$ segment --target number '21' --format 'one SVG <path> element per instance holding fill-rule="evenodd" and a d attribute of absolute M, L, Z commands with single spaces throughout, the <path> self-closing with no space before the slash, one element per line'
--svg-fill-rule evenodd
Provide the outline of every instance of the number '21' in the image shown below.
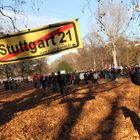
<path fill-rule="evenodd" d="M 65 36 L 69 36 L 69 39 L 71 42 L 72 38 L 71 33 L 69 29 L 66 33 L 62 32 L 61 31 L 58 35 L 61 37 L 60 42 L 61 43 L 67 42 L 67 39 L 66 41 Z"/>

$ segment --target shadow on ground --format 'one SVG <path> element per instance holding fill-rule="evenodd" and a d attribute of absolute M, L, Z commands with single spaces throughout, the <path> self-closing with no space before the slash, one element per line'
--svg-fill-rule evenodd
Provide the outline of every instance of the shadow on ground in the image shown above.
<path fill-rule="evenodd" d="M 65 140 L 70 138 L 71 139 L 76 139 L 71 136 L 71 134 L 72 130 L 78 121 L 79 118 L 85 104 L 88 100 L 92 100 L 96 99 L 95 95 L 98 93 L 109 91 L 114 89 L 123 85 L 123 84 L 118 85 L 114 84 L 114 87 L 112 83 L 111 87 L 106 87 L 106 83 L 104 84 L 102 84 L 102 89 L 99 91 L 94 91 L 95 87 L 93 90 L 93 85 L 83 87 L 83 89 L 89 88 L 87 89 L 89 89 L 87 93 L 84 93 L 85 96 L 81 98 L 66 98 L 61 100 L 60 104 L 65 104 L 67 105 L 68 115 L 64 121 L 64 122 L 60 127 L 58 134 L 56 138 L 56 140 Z M 99 127 L 98 130 L 100 130 L 103 124 L 104 123 L 105 123 L 109 120 L 112 119 L 112 124 L 109 130 L 108 131 L 109 134 L 112 134 L 113 129 L 115 121 L 115 116 L 116 112 L 118 109 L 118 97 L 112 104 L 112 109 L 110 114 L 105 118 L 104 122 L 102 122 Z M 78 105 L 74 105 L 74 103 L 79 103 Z M 74 90 L 72 91 L 76 92 L 79 90 Z M 104 133 L 102 133 L 102 138 L 104 135 Z M 81 88 L 80 89 L 81 91 Z"/>
<path fill-rule="evenodd" d="M 46 101 L 50 102 L 59 98 L 61 98 L 63 97 L 59 94 L 57 94 L 52 97 L 51 96 L 52 94 L 45 92 L 41 90 L 36 90 L 36 91 L 32 93 L 29 95 L 27 95 L 21 98 L 17 99 L 13 101 L 7 102 L 0 102 L 0 126 L 4 124 L 12 119 L 15 113 L 33 108 L 37 106 L 41 103 L 44 98 L 45 98 Z"/>
<path fill-rule="evenodd" d="M 137 116 L 137 112 L 136 114 L 133 110 L 132 112 L 129 108 L 122 106 L 124 107 L 119 108 L 122 109 L 123 113 L 126 118 L 129 117 L 130 117 L 132 123 L 135 130 L 137 130 L 137 131 L 139 134 L 140 136 L 140 119 L 138 115 Z"/>

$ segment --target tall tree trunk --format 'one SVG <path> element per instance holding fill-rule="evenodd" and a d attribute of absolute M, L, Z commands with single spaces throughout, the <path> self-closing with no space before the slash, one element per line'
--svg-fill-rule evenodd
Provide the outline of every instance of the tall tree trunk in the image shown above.
<path fill-rule="evenodd" d="M 96 62 L 95 57 L 93 61 L 94 67 L 94 71 L 96 71 Z"/>
<path fill-rule="evenodd" d="M 5 72 L 7 80 L 8 80 L 10 76 L 9 71 L 9 69 L 7 65 L 5 67 Z"/>
<path fill-rule="evenodd" d="M 113 45 L 112 51 L 113 59 L 113 63 L 114 67 L 117 67 L 118 65 L 117 60 L 117 56 L 116 47 L 114 43 L 112 43 Z"/>

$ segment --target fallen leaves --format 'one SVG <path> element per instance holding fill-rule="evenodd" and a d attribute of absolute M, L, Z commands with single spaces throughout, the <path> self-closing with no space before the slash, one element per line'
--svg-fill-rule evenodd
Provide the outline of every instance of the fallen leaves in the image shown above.
<path fill-rule="evenodd" d="M 101 80 L 99 85 L 90 84 L 86 85 L 74 85 L 67 88 L 68 92 L 66 96 L 62 96 L 57 93 L 51 94 L 45 93 L 41 90 L 37 92 L 33 89 L 18 93 L 12 93 L 11 97 L 8 93 L 6 97 L 6 95 L 1 93 L 0 103 L 0 118 L 3 118 L 3 123 L 0 124 L 0 140 L 49 140 L 60 139 L 81 140 L 79 139 L 88 140 L 96 140 L 107 139 L 112 138 L 112 140 L 124 140 L 133 139 L 138 140 L 140 139 L 139 134 L 140 133 L 138 129 L 134 128 L 134 123 L 131 117 L 136 114 L 138 123 L 136 124 L 140 124 L 139 120 L 140 112 L 138 112 L 138 107 L 137 105 L 139 101 L 138 94 L 138 87 L 130 83 L 128 79 L 119 79 L 119 83 L 114 83 Z M 122 110 L 122 106 L 128 110 L 128 113 L 125 117 L 124 111 Z M 11 104 L 6 104 L 7 102 L 11 102 Z M 9 119 L 5 118 L 10 115 Z M 4 113 L 4 117 L 2 117 Z"/>

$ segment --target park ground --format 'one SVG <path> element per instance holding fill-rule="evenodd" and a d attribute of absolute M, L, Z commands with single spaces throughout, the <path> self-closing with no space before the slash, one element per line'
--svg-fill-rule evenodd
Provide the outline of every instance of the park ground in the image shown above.
<path fill-rule="evenodd" d="M 2 88 L 0 91 L 0 140 L 140 140 L 140 100 L 139 96 L 140 88 L 129 81 L 129 79 L 125 79 L 121 78 L 118 82 L 105 81 L 103 79 L 99 81 L 99 84 L 75 85 L 71 85 L 67 87 L 66 91 L 67 95 L 63 96 L 58 93 L 52 93 L 46 90 L 45 92 L 41 89 L 37 90 L 31 87 L 23 87 L 18 91 L 4 91 Z"/>

